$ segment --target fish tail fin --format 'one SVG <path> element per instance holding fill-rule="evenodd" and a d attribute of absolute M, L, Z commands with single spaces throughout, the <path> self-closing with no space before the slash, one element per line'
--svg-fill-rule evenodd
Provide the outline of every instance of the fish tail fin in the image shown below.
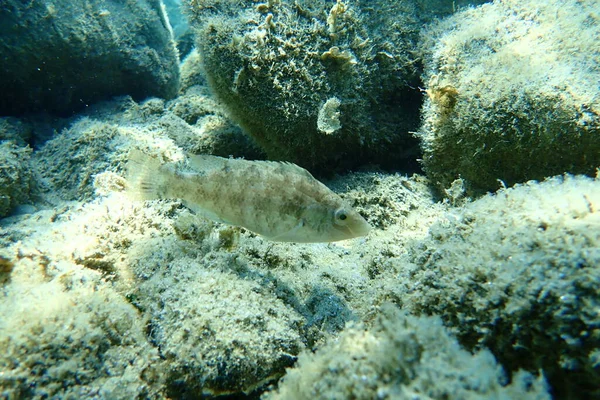
<path fill-rule="evenodd" d="M 161 171 L 161 161 L 136 149 L 130 152 L 126 170 L 127 193 L 129 197 L 135 200 L 152 200 L 162 198 L 161 194 L 165 179 L 164 175 L 164 171 Z"/>

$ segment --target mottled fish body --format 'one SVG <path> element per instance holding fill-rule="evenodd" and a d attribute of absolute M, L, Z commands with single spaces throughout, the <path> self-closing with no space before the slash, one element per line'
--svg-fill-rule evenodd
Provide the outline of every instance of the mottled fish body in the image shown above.
<path fill-rule="evenodd" d="M 127 179 L 131 194 L 140 199 L 180 199 L 192 210 L 212 220 L 245 228 L 273 241 L 298 242 L 331 242 L 363 236 L 369 232 L 370 226 L 357 212 L 344 203 L 342 199 L 304 169 L 294 164 L 281 162 L 241 160 L 204 155 L 189 157 L 186 167 L 175 163 L 162 164 L 156 159 L 135 150 L 131 155 Z"/>

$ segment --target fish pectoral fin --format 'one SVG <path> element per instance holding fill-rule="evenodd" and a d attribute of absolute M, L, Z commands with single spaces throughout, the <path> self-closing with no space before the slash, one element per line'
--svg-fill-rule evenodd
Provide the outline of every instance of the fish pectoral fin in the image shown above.
<path fill-rule="evenodd" d="M 271 237 L 263 236 L 267 239 L 273 241 L 289 242 L 293 242 L 297 233 L 305 224 L 305 223 L 304 219 L 301 219 L 294 227 L 287 231 L 275 236 L 269 236 Z"/>

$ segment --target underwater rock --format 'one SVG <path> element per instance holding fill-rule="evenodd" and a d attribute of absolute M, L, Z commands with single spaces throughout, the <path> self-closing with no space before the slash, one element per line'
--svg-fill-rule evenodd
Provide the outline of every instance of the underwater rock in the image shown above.
<path fill-rule="evenodd" d="M 446 17 L 466 7 L 479 5 L 492 2 L 492 0 L 455 0 L 451 1 L 443 0 L 410 0 L 414 3 L 421 20 L 428 23 L 432 21 Z"/>
<path fill-rule="evenodd" d="M 116 167 L 115 152 L 119 145 L 125 143 L 125 139 L 122 135 L 122 130 L 118 125 L 85 118 L 81 118 L 54 138 L 46 143 L 40 150 L 35 152 L 33 157 L 35 166 L 45 190 L 49 192 L 52 197 L 65 200 L 84 199 L 91 199 L 94 193 L 93 186 L 94 175 Z"/>
<path fill-rule="evenodd" d="M 17 118 L 9 117 L 0 118 L 0 141 L 10 141 L 20 147 L 24 147 L 31 143 L 33 135 L 34 129 L 31 125 L 24 121 Z"/>
<path fill-rule="evenodd" d="M 155 348 L 150 344 L 145 334 L 145 322 L 134 307 L 102 281 L 100 275 L 90 270 L 86 270 L 53 255 L 21 247 L 19 256 L 12 259 L 14 266 L 12 282 L 5 289 L 0 299 L 0 384 L 0 396 L 9 399 L 34 398 L 101 398 L 122 399 L 145 398 L 149 399 L 164 398 L 161 394 L 163 385 L 158 372 L 162 363 Z"/>
<path fill-rule="evenodd" d="M 180 82 L 180 93 L 185 93 L 191 86 L 206 86 L 206 79 L 199 53 L 194 49 L 182 60 L 180 70 L 181 75 Z"/>
<path fill-rule="evenodd" d="M 0 299 L 0 347 L 12 336 L 14 340 L 6 353 L 0 354 L 0 365 L 7 373 L 0 377 L 0 393 L 22 393 L 45 370 L 50 371 L 37 385 L 34 394 L 44 392 L 55 394 L 81 393 L 80 398 L 89 398 L 99 385 L 105 398 L 208 398 L 229 394 L 249 393 L 280 377 L 303 347 L 303 318 L 283 302 L 262 279 L 245 279 L 235 268 L 244 269 L 244 262 L 218 238 L 213 239 L 214 223 L 203 223 L 176 202 L 160 202 L 151 206 L 134 205 L 114 193 L 103 201 L 80 204 L 49 219 L 46 213 L 25 217 L 19 225 L 7 230 L 9 236 L 18 236 L 27 244 L 12 244 L 7 253 L 19 255 L 6 286 L 7 297 Z M 41 366 L 34 373 L 24 372 L 19 366 L 35 365 Z M 74 381 L 79 365 L 85 366 L 79 381 Z M 31 332 L 38 332 L 44 327 L 43 333 L 30 340 Z M 36 227 L 29 237 L 22 237 L 32 226 Z M 68 387 L 59 386 L 61 376 Z M 44 355 L 43 349 L 48 349 L 51 355 Z"/>
<path fill-rule="evenodd" d="M 157 146 L 168 150 L 167 159 L 183 152 L 191 154 L 201 153 L 255 159 L 263 155 L 257 145 L 223 114 L 221 107 L 199 86 L 193 86 L 186 93 L 171 101 L 166 102 L 155 97 L 138 104 L 128 96 L 97 104 L 89 108 L 88 112 L 60 123 L 65 127 L 33 153 L 32 167 L 36 170 L 41 187 L 50 197 L 63 200 L 90 200 L 94 195 L 93 181 L 97 175 L 107 171 L 118 172 L 122 166 L 128 150 L 135 145 L 140 148 Z"/>
<path fill-rule="evenodd" d="M 510 373 L 522 368 L 534 373 L 543 371 L 557 398 L 597 398 L 600 373 L 598 362 L 600 355 L 600 230 L 600 180 L 581 176 L 567 176 L 550 178 L 542 183 L 532 182 L 503 190 L 451 211 L 430 228 L 430 237 L 413 246 L 409 251 L 409 262 L 385 260 L 380 268 L 387 270 L 396 266 L 399 287 L 396 295 L 405 311 L 417 314 L 440 315 L 447 326 L 453 329 L 462 344 L 469 348 L 487 347 Z"/>
<path fill-rule="evenodd" d="M 335 339 L 326 344 L 315 353 L 305 352 L 300 355 L 297 365 L 288 371 L 276 391 L 265 394 L 264 399 L 307 400 L 321 399 L 336 400 L 355 399 L 359 400 L 380 399 L 476 399 L 505 398 L 542 400 L 551 398 L 542 377 L 535 378 L 527 372 L 518 371 L 509 384 L 502 370 L 489 351 L 485 350 L 472 354 L 462 348 L 443 326 L 439 318 L 411 316 L 401 312 L 390 304 L 382 308 L 372 327 L 366 328 L 363 323 L 350 326 Z"/>
<path fill-rule="evenodd" d="M 430 28 L 423 36 L 421 47 L 426 52 L 424 81 L 428 97 L 423 108 L 423 124 L 420 130 L 423 152 L 423 166 L 433 183 L 442 191 L 459 178 L 463 180 L 468 195 L 477 195 L 532 179 L 541 180 L 546 177 L 564 173 L 593 175 L 600 164 L 600 91 L 597 83 L 600 79 L 600 28 L 597 2 L 517 0 L 507 0 L 462 11 Z"/>
<path fill-rule="evenodd" d="M 164 260 L 149 253 L 136 263 L 135 273 L 142 280 L 137 296 L 139 304 L 145 309 L 150 322 L 152 339 L 166 359 L 166 371 L 167 389 L 170 398 L 210 397 L 244 392 L 250 393 L 265 384 L 283 375 L 285 368 L 293 364 L 295 357 L 304 346 L 300 334 L 302 317 L 257 282 L 240 278 L 232 271 L 218 270 L 233 267 L 237 263 L 229 256 L 229 266 L 214 255 L 196 259 L 178 256 L 175 260 Z"/>
<path fill-rule="evenodd" d="M 418 70 L 413 52 L 421 25 L 413 4 L 406 2 L 318 1 L 307 2 L 273 1 L 262 3 L 217 0 L 205 1 L 186 0 L 184 4 L 197 31 L 197 44 L 208 80 L 215 94 L 225 105 L 232 118 L 263 147 L 271 159 L 291 161 L 315 172 L 351 167 L 371 161 L 388 166 L 406 166 L 409 161 L 415 158 L 416 142 L 409 131 L 417 129 L 421 95 L 418 89 Z M 319 112 L 332 97 L 338 99 L 335 128 L 322 130 L 318 128 Z"/>
<path fill-rule="evenodd" d="M 22 205 L 31 201 L 31 194 L 33 183 L 30 164 L 29 164 L 31 149 L 26 147 L 20 147 L 14 144 L 10 141 L 0 142 L 0 217 L 6 216 L 17 206 Z"/>
<path fill-rule="evenodd" d="M 179 75 L 178 57 L 169 23 L 160 0 L 147 0 L 134 2 L 47 0 L 25 2 L 17 0 L 6 0 L 0 8 L 0 57 L 3 61 L 0 67 L 0 115 L 13 115 L 39 111 L 68 115 L 87 106 L 91 103 L 118 95 L 130 95 L 137 100 L 152 96 L 171 98 L 177 94 Z"/>

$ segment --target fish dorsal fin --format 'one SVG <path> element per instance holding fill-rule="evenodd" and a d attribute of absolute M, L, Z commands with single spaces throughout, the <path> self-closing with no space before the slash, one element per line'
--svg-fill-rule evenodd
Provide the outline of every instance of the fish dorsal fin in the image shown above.
<path fill-rule="evenodd" d="M 292 172 L 306 177 L 311 179 L 315 179 L 314 178 L 311 173 L 307 170 L 293 163 L 289 162 L 278 162 L 288 170 Z"/>
<path fill-rule="evenodd" d="M 260 166 L 261 164 L 265 167 L 271 169 L 275 171 L 279 170 L 287 173 L 291 173 L 296 174 L 309 179 L 315 179 L 310 172 L 303 168 L 293 163 L 285 161 L 252 161 Z"/>
<path fill-rule="evenodd" d="M 314 179 L 311 173 L 305 169 L 293 163 L 284 161 L 265 161 L 261 160 L 257 161 L 251 161 L 242 159 L 226 158 L 209 155 L 190 155 L 188 158 L 189 165 L 195 170 L 199 172 L 206 172 L 228 168 L 237 168 L 238 166 L 241 168 L 254 165 L 260 168 L 271 169 L 276 169 L 280 168 L 285 172 L 297 174 L 310 179 Z"/>
<path fill-rule="evenodd" d="M 200 155 L 190 155 L 188 158 L 188 163 L 190 167 L 197 171 L 208 171 L 226 168 L 226 167 L 230 166 L 231 163 L 236 161 L 235 159 L 231 159 L 215 156 L 202 154 Z"/>

